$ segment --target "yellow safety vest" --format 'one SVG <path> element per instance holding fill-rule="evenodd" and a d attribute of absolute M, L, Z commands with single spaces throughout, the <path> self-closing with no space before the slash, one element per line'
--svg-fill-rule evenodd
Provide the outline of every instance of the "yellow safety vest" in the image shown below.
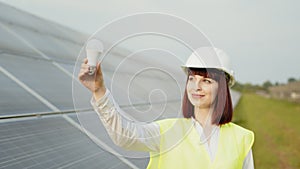
<path fill-rule="evenodd" d="M 211 161 L 210 157 L 204 146 L 200 141 L 199 135 L 194 127 L 192 127 L 192 119 L 180 118 L 176 119 L 166 119 L 157 122 L 160 127 L 161 138 L 160 143 L 160 153 L 151 152 L 150 160 L 147 169 L 242 169 L 244 159 L 254 143 L 254 134 L 253 132 L 231 122 L 221 126 L 220 129 L 217 152 L 213 161 Z"/>

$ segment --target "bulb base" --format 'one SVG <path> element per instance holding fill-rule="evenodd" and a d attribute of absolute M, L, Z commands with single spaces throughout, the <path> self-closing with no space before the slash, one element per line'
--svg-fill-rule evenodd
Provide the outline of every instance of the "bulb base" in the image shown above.
<path fill-rule="evenodd" d="M 96 66 L 89 66 L 89 73 L 87 74 L 92 75 L 94 74 L 96 70 Z"/>

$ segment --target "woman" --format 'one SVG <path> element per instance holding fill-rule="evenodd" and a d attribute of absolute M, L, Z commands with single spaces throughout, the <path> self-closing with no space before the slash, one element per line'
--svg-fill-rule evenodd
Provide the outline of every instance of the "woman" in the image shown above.
<path fill-rule="evenodd" d="M 249 169 L 254 168 L 251 148 L 254 141 L 254 133 L 231 122 L 232 116 L 232 106 L 229 88 L 234 82 L 234 78 L 232 73 L 228 67 L 227 56 L 222 50 L 209 47 L 203 47 L 196 50 L 189 58 L 183 68 L 187 75 L 186 88 L 182 104 L 182 110 L 184 118 L 167 119 L 154 122 L 144 125 L 139 125 L 125 120 L 121 118 L 122 111 L 114 101 L 109 91 L 105 88 L 100 65 L 98 62 L 96 75 L 92 76 L 88 75 L 89 71 L 86 58 L 81 67 L 79 78 L 83 85 L 87 87 L 93 94 L 93 98 L 91 102 L 95 110 L 98 114 L 102 122 L 115 144 L 126 149 L 145 151 L 149 151 L 151 155 L 149 163 L 147 168 L 151 169 L 166 168 L 183 168 L 192 169 L 196 168 Z M 217 60 L 211 59 L 214 54 L 217 56 Z M 207 60 L 206 65 L 202 62 Z"/>

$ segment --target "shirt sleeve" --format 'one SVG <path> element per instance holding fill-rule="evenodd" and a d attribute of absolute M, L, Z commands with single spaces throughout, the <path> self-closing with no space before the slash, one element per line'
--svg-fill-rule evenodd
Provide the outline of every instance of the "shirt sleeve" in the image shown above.
<path fill-rule="evenodd" d="M 91 99 L 91 103 L 94 108 L 112 140 L 116 145 L 126 149 L 133 150 L 145 151 L 158 152 L 160 143 L 160 129 L 159 125 L 153 122 L 152 123 L 142 124 L 131 121 L 126 118 L 122 117 L 125 113 L 114 100 L 109 90 L 107 88 L 105 95 L 97 101 L 93 98 Z"/>
<path fill-rule="evenodd" d="M 252 153 L 252 149 L 251 148 L 247 155 L 245 159 L 244 160 L 243 165 L 243 169 L 254 169 L 254 162 Z"/>

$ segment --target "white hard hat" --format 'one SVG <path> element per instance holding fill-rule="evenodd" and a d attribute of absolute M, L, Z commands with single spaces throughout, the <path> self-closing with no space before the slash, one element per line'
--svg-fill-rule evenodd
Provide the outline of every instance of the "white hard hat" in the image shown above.
<path fill-rule="evenodd" d="M 183 70 L 187 73 L 187 68 L 215 68 L 220 70 L 226 73 L 229 77 L 228 85 L 230 86 L 230 87 L 234 85 L 235 81 L 234 74 L 230 67 L 229 58 L 227 54 L 222 50 L 217 48 L 211 47 L 202 47 L 197 49 L 189 56 L 189 57 L 185 64 L 186 65 L 182 65 Z"/>

